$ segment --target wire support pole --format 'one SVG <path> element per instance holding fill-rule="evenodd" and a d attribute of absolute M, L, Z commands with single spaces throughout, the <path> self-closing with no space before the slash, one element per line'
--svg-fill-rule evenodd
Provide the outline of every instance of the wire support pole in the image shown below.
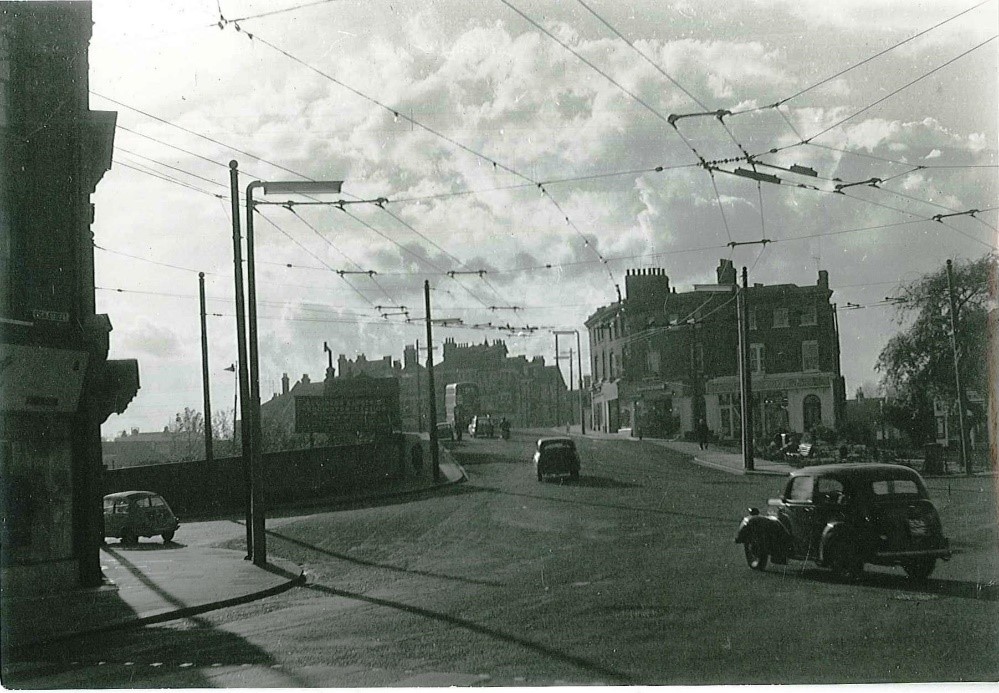
<path fill-rule="evenodd" d="M 754 471 L 752 392 L 752 384 L 750 370 L 748 315 L 748 270 L 743 266 L 742 273 L 742 288 L 736 287 L 739 346 L 739 354 L 741 402 L 743 465 L 746 471 Z"/>
<path fill-rule="evenodd" d="M 204 272 L 199 272 L 200 325 L 201 333 L 202 368 L 204 415 L 205 443 L 205 460 L 208 464 L 212 464 L 214 460 L 211 403 L 210 390 L 208 346 L 206 315 L 206 304 Z"/>
<path fill-rule="evenodd" d="M 556 402 L 555 413 L 555 422 L 556 428 L 561 427 L 561 403 L 560 388 L 562 381 L 562 376 L 560 364 L 559 333 L 555 332 L 555 364 L 558 376 L 555 383 Z"/>
<path fill-rule="evenodd" d="M 581 357 L 580 334 L 578 330 L 575 330 L 577 343 L 578 386 L 578 402 L 580 414 L 580 428 L 582 436 L 586 434 L 583 397 L 583 379 Z"/>
<path fill-rule="evenodd" d="M 229 164 L 231 193 L 234 278 L 237 355 L 238 366 L 237 371 L 238 380 L 241 447 L 241 460 L 243 472 L 245 520 L 247 551 L 245 558 L 250 561 L 253 557 L 253 535 L 251 453 L 250 417 L 248 409 L 249 403 L 249 380 L 247 366 L 246 328 L 242 260 L 242 242 L 240 224 L 238 165 L 237 160 L 231 160 Z"/>
<path fill-rule="evenodd" d="M 430 291 L 429 280 L 425 280 L 424 285 L 427 341 L 427 368 L 429 399 L 429 419 L 428 423 L 434 482 L 439 481 L 440 473 L 438 441 L 437 430 L 436 393 L 433 365 L 433 342 Z"/>
<path fill-rule="evenodd" d="M 970 458 L 968 454 L 968 446 L 965 422 L 966 400 L 960 372 L 960 359 L 957 340 L 958 326 L 957 304 L 954 289 L 952 260 L 948 259 L 946 265 L 950 313 L 951 334 L 950 338 L 953 356 L 955 385 L 957 391 L 958 409 L 958 422 L 960 429 L 960 446 L 961 462 L 966 474 L 970 476 L 972 472 Z"/>
<path fill-rule="evenodd" d="M 259 380 L 259 359 L 255 280 L 254 237 L 254 226 L 253 221 L 254 207 L 253 194 L 256 189 L 264 185 L 261 181 L 253 181 L 246 187 L 247 308 L 248 320 L 249 366 L 249 404 L 247 408 L 250 414 L 251 455 L 250 459 L 251 475 L 251 500 L 253 531 L 253 561 L 255 565 L 263 566 L 267 565 L 266 550 L 264 476 L 260 451 L 261 434 Z"/>

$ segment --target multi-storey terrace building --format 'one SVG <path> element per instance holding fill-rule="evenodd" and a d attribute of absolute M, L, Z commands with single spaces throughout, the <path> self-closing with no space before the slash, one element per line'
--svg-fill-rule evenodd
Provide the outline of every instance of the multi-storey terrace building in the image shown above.
<path fill-rule="evenodd" d="M 589 333 L 593 382 L 592 401 L 593 425 L 603 431 L 626 429 L 652 437 L 689 434 L 701 417 L 716 436 L 736 440 L 741 434 L 740 389 L 738 359 L 737 280 L 732 262 L 723 259 L 717 269 L 717 283 L 678 293 L 663 269 L 655 268 L 627 272 L 625 299 L 597 310 L 585 323 Z M 757 284 L 747 288 L 749 357 L 753 394 L 754 427 L 757 438 L 767 439 L 779 432 L 802 431 L 837 424 L 844 399 L 844 385 L 840 374 L 838 329 L 826 271 L 820 271 L 815 286 Z"/>

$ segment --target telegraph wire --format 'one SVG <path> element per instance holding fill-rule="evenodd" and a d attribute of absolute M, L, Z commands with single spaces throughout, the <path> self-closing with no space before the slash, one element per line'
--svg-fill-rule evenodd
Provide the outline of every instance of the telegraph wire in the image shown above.
<path fill-rule="evenodd" d="M 643 53 L 631 42 L 604 18 L 590 7 L 582 0 L 576 1 L 595 17 L 657 71 L 705 111 L 711 110 L 675 79 L 664 70 L 655 62 Z M 718 120 L 734 143 L 744 154 L 749 155 L 724 121 L 723 117 L 719 115 Z M 505 0 L 500 0 L 507 4 Z"/>
<path fill-rule="evenodd" d="M 701 165 L 705 165 L 706 161 L 683 133 L 678 129 L 675 118 L 665 116 L 637 95 L 622 85 L 615 79 L 546 29 L 533 19 L 506 0 L 499 1 L 506 6 L 567 51 L 607 80 L 625 94 L 644 107 L 654 115 L 672 128 L 699 161 Z M 645 56 L 633 46 L 615 29 L 580 0 L 577 1 L 619 36 L 640 55 Z M 748 153 L 724 123 L 720 114 L 719 120 L 740 151 L 748 158 Z M 712 175 L 712 182 L 720 210 L 722 207 L 722 202 Z M 703 104 L 684 89 L 679 87 L 700 106 L 708 110 Z M 680 86 L 672 77 L 660 70 L 671 82 Z M 728 223 L 722 208 L 721 212 L 727 231 Z M 566 217 L 567 221 L 575 228 L 571 221 Z M 614 287 L 620 292 L 616 282 Z M 614 282 L 613 274 L 610 279 Z M 539 184 L 544 193 L 544 188 Z M 730 241 L 731 235 L 729 230 Z"/>
<path fill-rule="evenodd" d="M 802 143 L 806 144 L 810 141 L 822 135 L 891 98 L 911 86 L 926 78 L 966 56 L 976 50 L 999 38 L 999 35 L 994 35 L 989 38 L 964 52 L 911 81 L 896 89 L 887 95 L 862 108 L 849 116 L 840 120 L 817 133 L 803 140 Z"/>
<path fill-rule="evenodd" d="M 777 109 L 781 105 L 833 80 L 863 65 L 876 59 L 901 46 L 962 16 L 986 4 L 992 0 L 985 0 L 959 13 L 889 47 L 820 81 L 774 103 L 770 105 L 745 110 L 732 113 L 731 115 L 738 115 L 773 108 Z"/>
<path fill-rule="evenodd" d="M 561 211 L 560 207 L 553 197 L 536 181 L 506 165 L 501 163 L 414 119 L 393 109 L 374 98 L 365 94 L 317 68 L 261 37 L 257 34 L 242 30 L 238 24 L 234 24 L 235 29 L 245 35 L 251 40 L 256 40 L 297 63 L 361 98 L 391 113 L 397 118 L 402 118 L 413 125 L 439 138 L 455 147 L 489 163 L 496 169 L 502 170 L 538 186 Z M 586 241 L 585 244 L 602 260 L 600 253 Z M 566 217 L 567 222 L 573 228 L 586 240 L 577 227 Z M 615 282 L 615 289 L 619 292 L 619 288 Z"/>
<path fill-rule="evenodd" d="M 604 71 L 591 62 L 519 9 L 506 0 L 498 0 L 536 28 L 588 66 L 649 111 L 665 123 L 670 124 L 666 117 L 640 97 L 629 90 Z"/>
<path fill-rule="evenodd" d="M 220 197 L 219 195 L 204 189 L 180 180 L 141 166 L 136 164 L 130 164 L 119 159 L 113 159 L 113 162 L 122 167 L 136 171 L 158 179 L 162 181 L 172 183 L 200 193 L 212 197 Z"/>
<path fill-rule="evenodd" d="M 225 184 L 220 182 L 163 162 L 137 153 L 120 146 L 116 146 L 114 151 L 120 151 L 130 155 L 158 165 L 184 174 L 208 183 L 225 188 Z"/>
<path fill-rule="evenodd" d="M 711 110 L 687 89 L 652 60 L 643 53 L 614 27 L 582 0 L 576 1 L 623 41 L 650 65 L 699 106 L 706 111 Z"/>
<path fill-rule="evenodd" d="M 727 219 L 720 194 L 718 190 L 713 169 L 707 168 L 718 205 L 724 225 L 725 230 L 730 243 L 734 241 Z"/>
<path fill-rule="evenodd" d="M 336 0 L 313 0 L 312 2 L 308 2 L 286 8 L 264 12 L 258 14 L 245 16 L 232 19 L 228 19 L 223 16 L 220 7 L 220 23 L 208 26 L 218 26 L 220 24 L 253 20 L 291 12 L 301 9 L 338 1 Z"/>
<path fill-rule="evenodd" d="M 447 256 L 457 262 L 459 266 L 467 268 L 468 265 L 422 235 L 413 227 L 400 217 L 385 208 L 382 209 L 399 223 L 409 229 L 428 242 Z M 488 307 L 489 303 L 483 299 L 457 279 L 454 272 L 445 271 L 441 268 L 427 260 L 422 261 L 429 264 L 443 274 L 451 279 L 467 293 L 484 307 Z M 419 258 L 420 257 L 400 244 L 396 244 L 402 249 Z M 497 297 L 502 303 L 505 299 L 494 290 Z M 364 224 L 365 222 L 351 215 L 358 222 Z"/>
<path fill-rule="evenodd" d="M 170 126 L 189 134 L 205 140 L 229 150 L 233 151 L 301 178 L 311 180 L 309 177 L 281 165 L 258 156 L 195 131 L 109 97 L 89 89 L 89 93 L 119 106 L 135 112 L 156 121 Z"/>
<path fill-rule="evenodd" d="M 261 211 L 258 211 L 259 216 L 263 219 L 316 260 L 333 272 L 356 293 L 364 300 L 373 307 L 375 306 L 374 302 L 343 275 L 337 272 L 337 270 L 329 265 L 320 257 L 314 253 L 274 222 Z"/>
<path fill-rule="evenodd" d="M 342 250 L 329 239 L 318 231 L 316 227 L 310 223 L 300 215 L 292 207 L 288 210 L 312 231 L 316 235 L 340 254 L 359 270 L 363 271 L 362 267 Z M 387 292 L 387 291 L 375 277 L 373 273 L 370 277 L 372 281 L 391 303 L 395 304 L 399 302 Z M 342 277 L 343 273 L 337 272 Z"/>
<path fill-rule="evenodd" d="M 102 246 L 93 240 L 92 244 L 94 248 L 107 253 L 118 255 L 132 259 L 168 268 L 192 273 L 196 274 L 202 271 L 197 269 L 166 263 L 119 251 L 110 249 Z M 206 276 L 215 275 L 218 273 L 209 272 L 205 272 Z"/>

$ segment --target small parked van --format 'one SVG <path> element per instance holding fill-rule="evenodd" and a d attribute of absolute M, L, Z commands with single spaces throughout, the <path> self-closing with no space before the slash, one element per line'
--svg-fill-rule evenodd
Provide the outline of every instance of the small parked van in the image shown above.
<path fill-rule="evenodd" d="M 161 536 L 165 544 L 171 542 L 180 523 L 174 515 L 166 501 L 158 494 L 147 491 L 126 491 L 106 495 L 103 500 L 104 522 L 104 537 L 120 538 L 123 544 L 134 544 L 138 542 L 139 537 Z"/>

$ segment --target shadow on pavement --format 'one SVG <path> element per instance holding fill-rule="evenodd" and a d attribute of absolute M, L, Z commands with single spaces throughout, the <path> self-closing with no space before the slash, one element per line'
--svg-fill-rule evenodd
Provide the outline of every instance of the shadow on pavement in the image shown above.
<path fill-rule="evenodd" d="M 855 581 L 847 583 L 828 570 L 807 566 L 802 568 L 783 570 L 779 568 L 766 571 L 778 575 L 789 573 L 796 573 L 804 580 L 828 584 L 850 584 L 858 586 L 878 588 L 902 593 L 912 600 L 948 597 L 995 602 L 999 600 L 999 584 L 957 580 L 945 578 L 932 578 L 922 581 L 915 581 L 902 573 L 874 572 L 867 570 Z M 907 598 L 897 595 L 898 600 Z"/>
<path fill-rule="evenodd" d="M 285 504 L 277 507 L 267 509 L 267 518 L 286 518 L 319 513 L 328 513 L 399 505 L 450 496 L 457 496 L 477 492 L 477 489 L 467 487 L 466 483 L 459 483 L 401 494 L 357 499 L 338 497 L 314 500 L 306 503 Z M 245 526 L 245 518 L 229 516 L 229 521 Z"/>
<path fill-rule="evenodd" d="M 143 688 L 210 688 L 219 686 L 210 674 L 219 667 L 265 666 L 272 667 L 278 663 L 271 654 L 237 635 L 202 623 L 200 627 L 183 629 L 160 626 L 146 626 L 139 635 L 135 631 L 111 632 L 98 637 L 82 638 L 48 647 L 38 646 L 23 653 L 18 662 L 5 671 L 4 687 L 60 689 Z M 307 682 L 300 680 L 287 670 L 281 670 L 287 687 L 309 686 Z"/>
<path fill-rule="evenodd" d="M 594 488 L 636 488 L 638 485 L 606 477 L 585 475 L 581 475 L 577 480 L 567 481 L 565 483 L 575 486 Z"/>
<path fill-rule="evenodd" d="M 565 653 L 516 635 L 503 632 L 465 619 L 403 603 L 339 589 L 316 583 L 309 583 L 304 588 L 326 595 L 350 599 L 398 610 L 467 630 L 500 641 L 528 649 L 541 656 L 562 662 L 621 684 L 635 683 L 629 675 L 583 658 Z"/>
<path fill-rule="evenodd" d="M 459 582 L 476 585 L 495 587 L 505 586 L 501 582 L 462 577 L 409 568 L 404 568 L 359 558 L 351 555 L 322 548 L 294 538 L 273 530 L 268 530 L 267 535 L 313 552 L 358 565 L 376 568 L 394 572 Z"/>
<path fill-rule="evenodd" d="M 692 513 L 629 505 L 588 501 L 570 498 L 562 498 L 545 495 L 514 492 L 467 483 L 468 488 L 490 493 L 577 505 L 593 507 L 600 507 L 638 512 L 643 512 L 668 516 L 688 518 L 722 523 L 730 525 L 737 521 L 731 516 L 722 516 L 704 515 Z M 575 486 L 577 482 L 567 482 L 564 486 Z"/>
<path fill-rule="evenodd" d="M 174 550 L 186 548 L 186 544 L 175 542 L 144 541 L 140 540 L 137 544 L 128 544 L 122 541 L 105 543 L 103 547 L 106 550 L 134 552 Z"/>

